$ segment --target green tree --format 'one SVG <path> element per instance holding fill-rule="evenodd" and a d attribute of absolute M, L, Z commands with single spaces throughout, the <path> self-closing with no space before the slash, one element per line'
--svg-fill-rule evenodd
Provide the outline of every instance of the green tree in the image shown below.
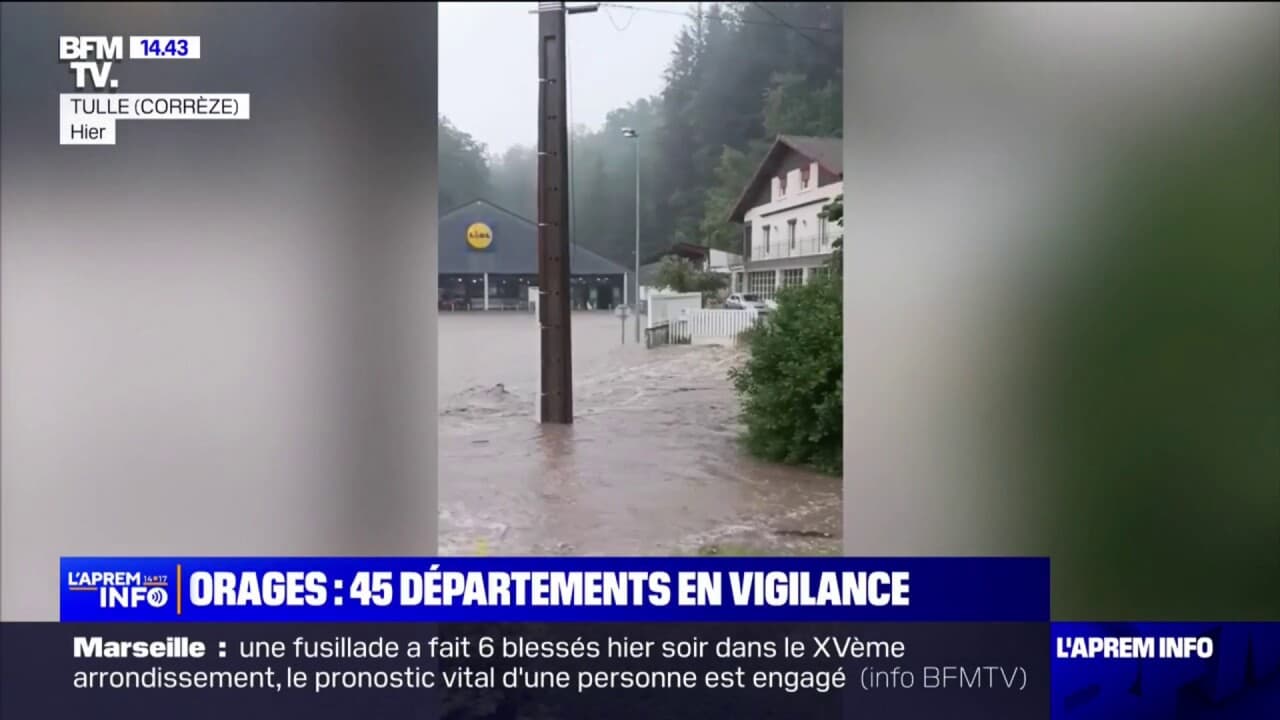
<path fill-rule="evenodd" d="M 835 137 L 842 135 L 843 120 L 841 91 L 833 81 L 814 88 L 805 75 L 797 73 L 785 73 L 775 76 L 772 85 L 766 93 L 764 104 L 764 124 L 769 137 L 784 134 Z"/>
<path fill-rule="evenodd" d="M 745 426 L 744 443 L 749 452 L 765 460 L 808 466 L 834 474 L 842 471 L 843 364 L 842 283 L 836 276 L 821 276 L 804 285 L 782 289 L 778 296 L 778 307 L 763 324 L 748 334 L 749 359 L 729 373 L 742 403 L 742 416 Z"/>
<path fill-rule="evenodd" d="M 572 185 L 575 204 L 574 242 L 628 267 L 635 262 L 636 166 L 638 148 L 641 180 L 641 257 L 647 256 L 670 244 L 658 230 L 662 198 L 656 137 L 659 125 L 657 104 L 649 100 L 641 100 L 608 113 L 603 128 L 575 135 L 573 149 Z M 632 139 L 623 136 L 624 127 L 636 130 L 640 138 Z"/>
<path fill-rule="evenodd" d="M 537 156 L 535 148 L 517 145 L 509 148 L 499 159 L 492 163 L 491 176 L 495 203 L 530 219 L 536 218 L 537 208 Z"/>
<path fill-rule="evenodd" d="M 820 213 L 820 217 L 825 218 L 828 222 L 833 223 L 841 230 L 840 234 L 831 241 L 832 254 L 827 264 L 828 268 L 838 276 L 842 275 L 843 267 L 843 194 L 840 194 L 824 207 Z"/>
<path fill-rule="evenodd" d="M 663 91 L 661 110 L 662 121 L 657 139 L 663 161 L 658 185 L 664 193 L 669 216 L 664 222 L 666 232 L 670 235 L 668 242 L 675 240 L 695 241 L 691 236 L 694 209 L 700 207 L 700 189 L 697 184 L 699 149 L 694 140 L 699 134 L 694 121 L 693 112 L 698 80 L 699 59 L 702 51 L 701 34 L 701 13 L 695 15 L 693 26 L 682 31 L 677 38 L 671 63 L 666 74 L 666 86 Z"/>
<path fill-rule="evenodd" d="M 684 258 L 669 256 L 662 260 L 654 281 L 658 287 L 666 288 L 683 293 L 698 292 L 709 294 L 717 292 L 727 286 L 727 278 L 722 275 L 701 270 Z"/>
<path fill-rule="evenodd" d="M 441 211 L 446 211 L 472 200 L 489 197 L 491 191 L 490 182 L 490 173 L 485 146 L 469 134 L 458 129 L 446 117 L 440 116 L 438 124 L 439 185 L 438 203 Z"/>
<path fill-rule="evenodd" d="M 740 230 L 729 223 L 728 216 L 751 177 L 764 153 L 764 143 L 758 143 L 747 153 L 728 146 L 723 148 L 714 173 L 714 183 L 705 191 L 702 217 L 699 224 L 701 244 L 735 253 L 742 253 Z"/>
<path fill-rule="evenodd" d="M 685 241 L 738 251 L 735 230 L 727 226 L 722 215 L 741 192 L 750 173 L 728 149 L 754 159 L 758 145 L 770 143 L 778 132 L 814 135 L 838 135 L 841 124 L 842 8 L 836 3 L 728 3 L 699 7 L 685 33 L 677 39 L 662 96 L 661 182 L 665 212 L 658 221 L 670 241 Z"/>

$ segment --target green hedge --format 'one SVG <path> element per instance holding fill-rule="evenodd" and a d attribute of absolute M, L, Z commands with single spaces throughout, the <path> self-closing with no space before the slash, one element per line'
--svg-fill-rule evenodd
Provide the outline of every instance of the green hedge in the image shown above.
<path fill-rule="evenodd" d="M 816 468 L 836 475 L 842 470 L 842 377 L 843 363 L 841 278 L 833 275 L 816 278 L 805 285 L 782 290 L 778 296 L 778 307 L 760 327 L 750 332 L 745 340 L 751 354 L 743 366 L 729 373 L 742 403 L 742 414 L 746 429 L 744 440 L 748 451 L 761 459 Z"/>

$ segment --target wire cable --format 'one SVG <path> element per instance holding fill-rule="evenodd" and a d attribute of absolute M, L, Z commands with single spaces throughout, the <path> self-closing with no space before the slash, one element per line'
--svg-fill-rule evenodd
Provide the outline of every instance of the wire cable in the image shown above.
<path fill-rule="evenodd" d="M 626 31 L 630 27 L 636 16 L 636 8 L 630 8 L 631 14 L 628 16 L 626 24 L 620 27 L 610 12 L 609 13 L 610 8 L 602 4 L 601 8 L 612 26 L 614 27 L 615 31 L 622 32 Z"/>
<path fill-rule="evenodd" d="M 775 21 L 752 20 L 743 18 L 736 18 L 734 22 L 739 22 L 744 24 L 776 27 L 800 33 L 806 31 L 813 32 L 842 33 L 842 28 L 799 26 L 779 21 L 776 15 L 760 6 L 760 3 L 752 3 L 775 18 Z M 601 8 L 609 7 L 630 10 L 634 12 L 644 12 L 682 17 L 688 19 L 694 19 L 692 12 L 688 11 L 669 10 L 650 7 L 643 7 L 619 3 L 600 3 Z"/>
<path fill-rule="evenodd" d="M 797 28 L 784 20 L 772 11 L 759 2 L 752 2 L 751 4 L 774 19 L 777 23 L 794 31 L 798 35 L 802 37 L 817 46 L 821 45 L 816 39 L 802 32 Z"/>

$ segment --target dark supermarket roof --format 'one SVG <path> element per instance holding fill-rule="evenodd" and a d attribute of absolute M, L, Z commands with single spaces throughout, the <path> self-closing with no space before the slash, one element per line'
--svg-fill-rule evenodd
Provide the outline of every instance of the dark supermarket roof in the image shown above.
<path fill-rule="evenodd" d="M 536 274 L 538 270 L 537 245 L 538 236 L 536 223 L 513 212 L 484 200 L 476 200 L 444 213 L 439 219 L 438 254 L 438 273 L 443 274 Z M 626 272 L 625 268 L 579 245 L 574 245 L 570 251 L 571 275 L 620 275 Z M 475 250 L 466 241 L 467 228 L 476 223 L 485 223 L 492 232 L 492 242 L 486 250 Z"/>

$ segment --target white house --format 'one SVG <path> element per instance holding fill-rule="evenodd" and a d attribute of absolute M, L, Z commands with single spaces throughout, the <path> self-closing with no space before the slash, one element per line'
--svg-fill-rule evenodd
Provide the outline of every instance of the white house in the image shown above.
<path fill-rule="evenodd" d="M 780 288 L 802 284 L 818 273 L 824 272 L 832 253 L 832 241 L 839 237 L 839 228 L 822 217 L 823 208 L 843 192 L 842 140 L 837 138 L 782 135 L 777 138 L 731 212 L 729 221 L 743 225 L 742 262 L 730 269 L 733 292 L 750 292 L 771 299 Z"/>

